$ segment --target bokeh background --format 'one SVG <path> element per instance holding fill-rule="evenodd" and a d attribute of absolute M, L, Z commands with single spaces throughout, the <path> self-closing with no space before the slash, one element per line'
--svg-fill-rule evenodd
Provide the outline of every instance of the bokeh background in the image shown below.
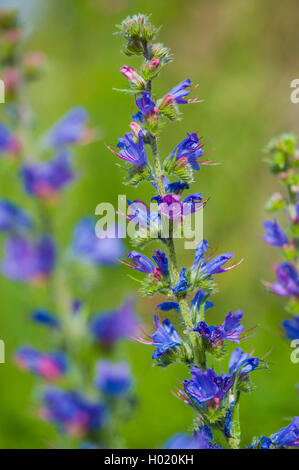
<path fill-rule="evenodd" d="M 256 372 L 254 378 L 256 389 L 251 395 L 241 397 L 241 425 L 244 445 L 248 445 L 254 435 L 269 434 L 286 425 L 291 417 L 298 413 L 299 398 L 295 388 L 298 377 L 298 365 L 290 363 L 290 344 L 283 339 L 279 326 L 284 316 L 283 301 L 266 292 L 260 280 L 273 280 L 272 264 L 279 258 L 276 250 L 265 245 L 261 239 L 265 201 L 278 184 L 268 172 L 264 159 L 263 149 L 270 138 L 283 131 L 299 132 L 299 106 L 290 102 L 290 81 L 298 76 L 299 6 L 297 1 L 275 2 L 271 0 L 196 0 L 45 0 L 41 1 L 23 0 L 21 4 L 28 32 L 25 48 L 44 51 L 50 60 L 44 77 L 30 88 L 29 98 L 37 116 L 37 132 L 43 131 L 75 104 L 84 105 L 90 113 L 92 123 L 100 128 L 101 140 L 81 149 L 77 164 L 80 177 L 77 183 L 66 191 L 56 213 L 55 231 L 60 244 L 67 246 L 75 222 L 82 216 L 93 213 L 98 202 L 107 201 L 117 204 L 117 194 L 126 194 L 129 199 L 139 197 L 148 201 L 152 188 L 140 187 L 136 190 L 121 184 L 122 174 L 113 157 L 105 148 L 104 142 L 112 144 L 127 131 L 130 115 L 134 108 L 132 98 L 113 91 L 113 87 L 123 87 L 126 81 L 119 72 L 120 65 L 136 63 L 120 54 L 121 38 L 112 35 L 116 25 L 127 15 L 137 13 L 152 13 L 152 22 L 163 25 L 159 38 L 172 49 L 175 59 L 162 73 L 154 91 L 159 97 L 187 76 L 200 85 L 198 91 L 204 103 L 183 107 L 184 119 L 166 127 L 161 138 L 161 152 L 166 156 L 187 131 L 197 131 L 207 139 L 213 138 L 209 149 L 215 149 L 212 159 L 222 164 L 215 167 L 202 167 L 193 189 L 211 197 L 204 213 L 204 235 L 215 253 L 235 251 L 237 259 L 246 258 L 239 267 L 223 276 L 218 276 L 219 292 L 214 298 L 215 305 L 207 317 L 212 324 L 219 324 L 228 310 L 244 309 L 246 329 L 258 324 L 255 336 L 243 343 L 245 350 L 253 350 L 260 358 L 273 349 L 267 359 L 271 369 Z M 6 363 L 0 365 L 0 448 L 44 448 L 54 434 L 52 426 L 38 420 L 31 405 L 33 378 L 17 370 L 12 361 L 14 349 L 24 342 L 43 346 L 44 333 L 32 325 L 29 319 L 30 309 L 43 299 L 43 294 L 0 277 L 0 336 L 6 343 Z M 139 344 L 128 343 L 120 345 L 120 355 L 129 359 L 132 365 L 139 402 L 131 421 L 124 425 L 122 431 L 128 448 L 149 448 L 161 446 L 176 431 L 188 431 L 192 418 L 192 410 L 171 395 L 170 390 L 186 376 L 184 368 L 176 365 L 164 370 L 152 366 L 151 348 Z M 95 311 L 118 306 L 129 292 L 136 292 L 137 287 L 127 275 L 127 269 L 121 266 L 116 270 L 104 270 L 93 302 Z M 22 203 L 23 196 L 11 169 L 3 165 L 0 169 L 0 194 Z M 150 332 L 156 299 L 138 299 L 137 310 Z M 193 252 L 180 251 L 180 260 L 186 265 L 192 261 Z"/>

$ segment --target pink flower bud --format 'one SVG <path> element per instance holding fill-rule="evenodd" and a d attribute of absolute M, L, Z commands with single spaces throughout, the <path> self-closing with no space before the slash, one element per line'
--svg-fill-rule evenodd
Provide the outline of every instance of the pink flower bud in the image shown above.
<path fill-rule="evenodd" d="M 130 127 L 134 135 L 134 136 L 138 137 L 140 130 L 142 129 L 140 125 L 134 121 L 130 123 Z"/>
<path fill-rule="evenodd" d="M 137 73 L 135 69 L 129 66 L 122 66 L 120 69 L 121 73 L 130 81 L 137 85 L 139 85 L 144 82 L 143 78 Z"/>
<path fill-rule="evenodd" d="M 45 55 L 41 52 L 36 51 L 38 52 L 30 52 L 24 55 L 22 60 L 23 66 L 27 69 L 34 70 L 38 69 L 44 65 L 45 59 Z"/>
<path fill-rule="evenodd" d="M 5 84 L 5 90 L 11 92 L 15 92 L 19 85 L 21 80 L 21 77 L 19 72 L 17 68 L 13 67 L 9 67 L 4 70 L 2 77 Z"/>
<path fill-rule="evenodd" d="M 154 57 L 151 61 L 150 65 L 149 66 L 150 69 L 157 68 L 160 64 L 160 63 L 159 59 L 155 58 Z"/>

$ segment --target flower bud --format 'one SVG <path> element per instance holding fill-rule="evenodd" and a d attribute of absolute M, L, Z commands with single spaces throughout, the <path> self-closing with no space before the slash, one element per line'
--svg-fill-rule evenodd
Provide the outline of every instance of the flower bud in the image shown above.
<path fill-rule="evenodd" d="M 45 65 L 46 57 L 43 53 L 42 53 L 38 51 L 36 52 L 30 52 L 24 55 L 22 59 L 22 63 L 24 70 L 24 72 L 27 78 L 34 78 L 38 76 L 42 71 Z"/>
<path fill-rule="evenodd" d="M 145 82 L 143 78 L 139 75 L 135 69 L 129 66 L 128 66 L 125 65 L 120 68 L 121 73 L 133 84 L 137 87 L 140 88 L 144 88 L 145 84 Z"/>

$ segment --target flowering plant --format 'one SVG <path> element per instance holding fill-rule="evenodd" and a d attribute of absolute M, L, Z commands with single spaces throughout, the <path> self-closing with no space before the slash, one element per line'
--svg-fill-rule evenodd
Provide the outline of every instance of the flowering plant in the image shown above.
<path fill-rule="evenodd" d="M 296 137 L 291 134 L 282 134 L 282 135 L 270 141 L 267 149 L 269 156 L 268 160 L 271 172 L 278 177 L 285 189 L 284 195 L 279 192 L 275 192 L 270 198 L 266 204 L 265 208 L 269 214 L 273 214 L 284 213 L 285 217 L 286 223 L 280 224 L 276 218 L 264 220 L 264 225 L 265 233 L 263 238 L 266 243 L 272 246 L 279 248 L 283 259 L 281 263 L 277 265 L 275 271 L 276 279 L 273 283 L 265 282 L 265 284 L 270 291 L 277 295 L 287 299 L 286 310 L 289 314 L 289 318 L 283 321 L 282 325 L 287 338 L 291 340 L 299 339 L 299 278 L 297 269 L 298 257 L 299 213 L 299 176 L 297 171 L 299 158 L 296 148 Z"/>
<path fill-rule="evenodd" d="M 37 415 L 54 424 L 58 432 L 55 447 L 106 448 L 122 446 L 118 428 L 118 421 L 125 420 L 130 416 L 135 399 L 132 389 L 134 381 L 127 361 L 117 362 L 116 344 L 121 340 L 135 335 L 138 321 L 134 311 L 134 302 L 129 299 L 121 306 L 114 310 L 92 314 L 89 300 L 93 288 L 98 288 L 98 267 L 115 265 L 124 250 L 120 239 L 100 239 L 96 236 L 93 217 L 84 218 L 76 224 L 71 243 L 64 250 L 55 239 L 55 211 L 69 185 L 77 178 L 73 154 L 75 147 L 91 141 L 95 133 L 88 125 L 88 113 L 81 107 L 73 108 L 39 139 L 33 139 L 33 113 L 24 97 L 25 86 L 41 74 L 44 57 L 41 53 L 22 54 L 19 48 L 23 30 L 19 25 L 17 12 L 3 9 L 0 11 L 1 57 L 2 74 L 5 83 L 6 101 L 0 121 L 0 144 L 1 164 L 11 163 L 13 158 L 25 192 L 22 198 L 30 208 L 29 198 L 34 198 L 33 210 L 25 210 L 13 201 L 0 198 L 0 233 L 5 239 L 0 267 L 2 275 L 13 281 L 28 284 L 28 295 L 33 295 L 32 289 L 41 288 L 47 306 L 35 308 L 31 314 L 32 320 L 41 327 L 47 328 L 48 334 L 46 349 L 40 350 L 28 344 L 22 346 L 15 352 L 15 362 L 23 370 L 34 374 L 37 378 L 36 394 L 38 403 Z M 85 301 L 77 300 L 78 293 L 84 297 Z"/>
<path fill-rule="evenodd" d="M 211 165 L 211 161 L 206 159 L 205 144 L 196 132 L 189 133 L 161 163 L 158 144 L 161 127 L 168 121 L 176 121 L 181 115 L 181 105 L 199 102 L 197 98 L 188 97 L 193 90 L 190 79 L 186 79 L 158 99 L 153 96 L 153 82 L 172 59 L 169 49 L 156 41 L 158 29 L 150 23 L 147 16 L 139 14 L 125 19 L 119 27 L 119 34 L 125 39 L 124 52 L 127 56 L 137 55 L 144 59 L 139 71 L 125 64 L 120 71 L 128 79 L 129 87 L 121 91 L 134 94 L 137 111 L 132 117 L 131 130 L 118 140 L 117 149 L 107 148 L 125 163 L 123 167 L 126 173 L 126 183 L 135 186 L 143 182 L 150 182 L 155 189 L 154 199 L 158 202 L 157 212 L 153 213 L 144 205 L 142 210 L 133 210 L 136 223 L 146 228 L 158 229 L 157 238 L 165 251 L 155 249 L 151 258 L 135 250 L 131 251 L 123 262 L 131 268 L 145 274 L 141 290 L 145 295 L 162 294 L 167 298 L 156 307 L 161 312 L 173 310 L 177 313 L 176 326 L 167 318 L 161 321 L 158 314 L 155 315 L 155 331 L 144 338 L 138 336 L 137 340 L 154 348 L 153 359 L 156 365 L 166 367 L 178 361 L 186 365 L 188 376 L 177 389 L 176 396 L 194 410 L 194 437 L 183 434 L 177 435 L 165 445 L 169 448 L 191 448 L 195 449 L 236 448 L 242 446 L 239 416 L 239 408 L 242 394 L 252 391 L 251 377 L 253 372 L 267 366 L 264 360 L 246 353 L 238 346 L 230 357 L 225 374 L 220 363 L 226 355 L 226 343 L 230 342 L 238 344 L 249 336 L 241 324 L 243 312 L 239 310 L 234 313 L 228 312 L 222 324 L 211 325 L 206 313 L 213 305 L 209 298 L 215 290 L 215 276 L 226 272 L 237 265 L 227 265 L 234 256 L 231 252 L 212 257 L 208 253 L 209 244 L 204 238 L 196 246 L 194 261 L 191 267 L 180 268 L 177 260 L 174 236 L 178 222 L 184 219 L 181 209 L 181 196 L 193 181 L 201 165 Z M 299 418 L 295 417 L 290 425 L 270 436 L 254 439 L 251 448 L 279 448 L 299 445 Z M 203 209 L 201 194 L 197 192 L 188 196 L 190 214 Z M 142 248 L 151 240 L 145 236 L 133 239 L 134 244 Z M 169 230 L 167 235 L 161 234 L 160 228 L 163 217 L 167 219 Z M 271 236 L 276 236 L 276 231 L 271 229 Z M 278 237 L 284 243 L 282 233 Z"/>

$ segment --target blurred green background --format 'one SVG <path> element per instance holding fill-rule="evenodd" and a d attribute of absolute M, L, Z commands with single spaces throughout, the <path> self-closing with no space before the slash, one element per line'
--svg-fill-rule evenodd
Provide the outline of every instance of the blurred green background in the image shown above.
<path fill-rule="evenodd" d="M 25 49 L 43 50 L 50 60 L 46 75 L 30 88 L 30 99 L 37 116 L 37 131 L 43 131 L 76 103 L 85 106 L 90 113 L 92 124 L 100 127 L 100 141 L 80 149 L 77 163 L 80 179 L 65 194 L 57 210 L 55 228 L 60 245 L 68 245 L 75 222 L 82 216 L 93 213 L 97 203 L 104 201 L 117 202 L 117 194 L 149 200 L 152 188 L 140 186 L 137 190 L 121 185 L 122 174 L 113 157 L 105 148 L 104 142 L 113 145 L 127 130 L 134 103 L 130 96 L 118 94 L 111 87 L 123 87 L 127 85 L 119 70 L 121 65 L 135 62 L 120 54 L 121 38 L 112 35 L 115 25 L 128 15 L 140 12 L 152 14 L 152 21 L 158 25 L 163 24 L 159 39 L 171 48 L 176 60 L 162 72 L 154 91 L 159 97 L 188 76 L 199 85 L 198 92 L 204 103 L 183 107 L 184 119 L 165 128 L 161 138 L 161 152 L 166 156 L 188 131 L 197 131 L 207 139 L 213 138 L 210 148 L 215 148 L 212 159 L 222 164 L 215 167 L 202 167 L 192 188 L 211 198 L 204 212 L 204 235 L 215 253 L 235 251 L 237 259 L 246 258 L 238 268 L 218 278 L 219 292 L 214 298 L 215 306 L 209 313 L 208 320 L 213 324 L 219 324 L 228 310 L 244 309 L 246 329 L 259 324 L 255 336 L 243 342 L 244 349 L 262 357 L 273 348 L 269 356 L 270 370 L 255 372 L 256 390 L 250 395 L 242 397 L 241 420 L 243 443 L 248 445 L 254 435 L 269 434 L 286 425 L 291 417 L 298 413 L 299 398 L 294 386 L 298 378 L 298 365 L 290 363 L 290 344 L 282 338 L 279 325 L 284 317 L 284 301 L 265 292 L 261 279 L 273 280 L 271 267 L 278 259 L 278 251 L 264 244 L 261 237 L 265 201 L 278 184 L 268 173 L 262 151 L 270 137 L 284 131 L 299 131 L 299 107 L 290 102 L 290 81 L 298 76 L 299 6 L 297 1 L 245 0 L 182 1 L 178 0 L 65 0 L 33 1 L 22 0 L 29 32 Z M 6 363 L 0 365 L 0 448 L 45 448 L 54 434 L 52 426 L 41 422 L 34 415 L 31 396 L 34 379 L 16 369 L 12 361 L 13 352 L 22 342 L 42 345 L 46 336 L 28 320 L 30 309 L 43 299 L 44 294 L 0 277 L 0 336 L 6 343 Z M 139 404 L 131 420 L 122 429 L 128 448 L 150 448 L 160 446 L 175 432 L 189 430 L 193 411 L 171 395 L 170 391 L 186 374 L 184 368 L 175 365 L 165 370 L 152 367 L 151 348 L 138 344 L 128 343 L 120 345 L 120 355 L 130 359 L 135 377 Z M 136 285 L 127 275 L 127 269 L 121 266 L 116 270 L 104 270 L 94 303 L 94 310 L 100 310 L 116 306 L 122 302 L 127 293 L 136 291 Z M 1 194 L 24 204 L 19 182 L 5 166 L 0 169 Z M 151 331 L 152 315 L 157 299 L 138 299 L 137 309 L 144 321 L 146 330 Z M 193 252 L 180 252 L 180 259 L 185 266 L 192 261 Z"/>

